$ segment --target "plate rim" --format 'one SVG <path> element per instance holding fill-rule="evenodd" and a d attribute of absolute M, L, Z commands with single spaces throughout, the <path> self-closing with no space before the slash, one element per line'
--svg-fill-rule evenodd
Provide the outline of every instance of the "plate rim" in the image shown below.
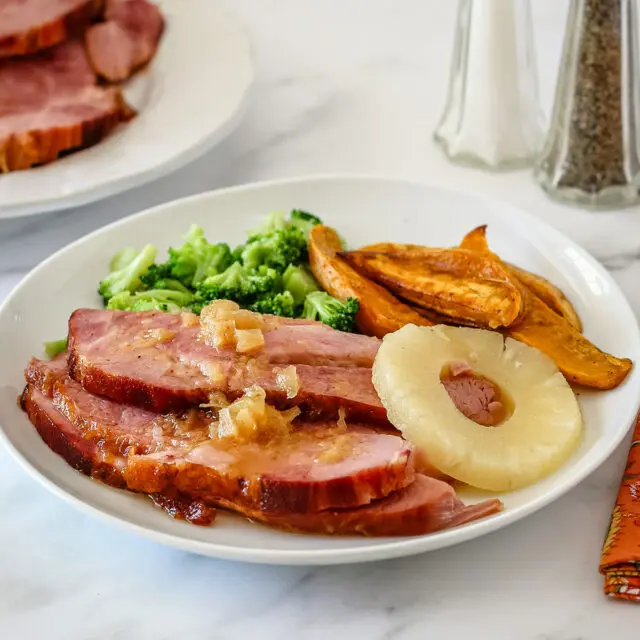
<path fill-rule="evenodd" d="M 55 495 L 79 509 L 104 521 L 149 540 L 186 551 L 221 559 L 273 565 L 327 565 L 361 563 L 415 555 L 459 544 L 501 529 L 547 506 L 574 488 L 607 460 L 627 435 L 640 408 L 640 393 L 638 399 L 630 406 L 625 415 L 618 414 L 617 421 L 628 426 L 608 442 L 593 461 L 562 483 L 554 486 L 547 492 L 533 498 L 527 503 L 502 512 L 498 517 L 492 516 L 460 527 L 422 536 L 397 538 L 383 544 L 353 548 L 314 550 L 267 549 L 256 547 L 233 547 L 214 542 L 195 540 L 149 528 L 86 502 L 68 492 L 46 476 L 14 446 L 0 423 L 0 439 L 20 466 Z M 590 264 L 619 296 L 633 322 L 633 335 L 640 336 L 638 321 L 625 295 L 611 275 L 590 253 L 563 233 L 532 214 L 510 203 L 472 190 L 445 187 L 424 181 L 362 173 L 323 173 L 257 181 L 203 192 L 165 202 L 122 218 L 89 233 L 61 248 L 27 273 L 0 305 L 0 319 L 4 315 L 23 286 L 62 254 L 100 234 L 117 227 L 126 225 L 129 220 L 151 217 L 158 211 L 173 206 L 235 193 L 289 185 L 340 182 L 386 183 L 451 193 L 481 200 L 489 205 L 511 210 L 523 222 L 541 234 L 571 246 L 588 258 Z"/>
<path fill-rule="evenodd" d="M 234 27 L 242 38 L 248 58 L 247 81 L 234 109 L 220 125 L 197 143 L 168 160 L 157 165 L 124 177 L 112 179 L 97 186 L 82 188 L 71 195 L 49 198 L 32 199 L 20 204 L 4 206 L 0 204 L 0 221 L 40 215 L 63 210 L 70 210 L 124 193 L 153 182 L 182 168 L 206 154 L 231 134 L 235 130 L 246 114 L 255 85 L 257 64 L 255 48 L 246 25 L 234 12 L 229 10 L 218 1 L 211 5 L 216 12 L 227 20 L 233 22 Z"/>

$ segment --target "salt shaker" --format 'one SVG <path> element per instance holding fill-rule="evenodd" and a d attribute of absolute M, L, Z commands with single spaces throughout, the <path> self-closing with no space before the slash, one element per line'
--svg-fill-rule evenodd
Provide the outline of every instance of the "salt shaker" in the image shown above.
<path fill-rule="evenodd" d="M 538 85 L 530 0 L 459 0 L 457 25 L 448 98 L 442 119 L 435 133 L 435 139 L 453 161 L 490 170 L 507 170 L 532 165 L 543 140 L 543 117 L 539 102 Z"/>
<path fill-rule="evenodd" d="M 551 128 L 536 166 L 535 175 L 542 187 L 555 199 L 592 208 L 616 208 L 638 203 L 640 182 L 639 139 L 639 101 L 640 63 L 638 57 L 638 0 L 571 0 Z"/>

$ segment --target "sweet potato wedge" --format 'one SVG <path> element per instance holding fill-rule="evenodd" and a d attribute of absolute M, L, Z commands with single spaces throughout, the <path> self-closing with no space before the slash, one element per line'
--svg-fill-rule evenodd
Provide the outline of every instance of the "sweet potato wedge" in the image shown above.
<path fill-rule="evenodd" d="M 506 263 L 508 267 L 520 281 L 536 295 L 556 313 L 561 316 L 573 327 L 578 331 L 582 332 L 582 323 L 575 309 L 560 288 L 555 285 L 541 276 L 529 272 L 509 263 Z"/>
<path fill-rule="evenodd" d="M 412 306 L 413 309 L 422 316 L 430 321 L 434 325 L 443 324 L 453 326 L 463 326 L 475 328 L 484 328 L 470 320 L 451 317 L 437 312 L 431 309 L 427 309 L 417 306 Z"/>
<path fill-rule="evenodd" d="M 601 389 L 610 389 L 619 385 L 626 377 L 632 366 L 631 360 L 625 358 L 620 359 L 601 351 L 581 334 L 582 324 L 575 310 L 559 288 L 540 276 L 533 274 L 505 262 L 507 267 L 518 277 L 528 290 L 526 304 L 526 314 L 520 322 L 504 331 L 506 335 L 539 349 L 550 357 L 569 381 L 584 386 Z M 491 253 L 486 240 L 486 225 L 472 230 L 462 241 L 461 246 L 483 253 Z"/>
<path fill-rule="evenodd" d="M 381 286 L 364 277 L 336 255 L 342 248 L 339 236 L 332 228 L 322 225 L 318 225 L 312 228 L 309 239 L 309 261 L 313 274 L 323 288 L 334 297 L 343 300 L 349 297 L 358 298 L 361 307 L 356 318 L 358 329 L 363 333 L 381 338 L 385 335 L 401 328 L 407 324 L 430 326 L 431 322 L 403 303 Z"/>
<path fill-rule="evenodd" d="M 505 330 L 505 334 L 545 353 L 552 359 L 568 381 L 589 387 L 605 390 L 615 388 L 625 379 L 632 366 L 632 361 L 626 358 L 620 359 L 600 350 L 590 342 L 564 318 L 550 309 L 537 295 L 529 291 L 526 302 L 527 312 L 521 321 Z"/>
<path fill-rule="evenodd" d="M 526 286 L 554 311 L 566 319 L 578 331 L 582 332 L 582 323 L 574 307 L 559 288 L 541 276 L 529 272 L 509 263 L 504 263 L 522 283 Z M 489 248 L 486 238 L 486 224 L 474 229 L 465 236 L 459 247 L 483 253 L 493 253 Z"/>
<path fill-rule="evenodd" d="M 353 251 L 339 254 L 350 264 L 360 272 L 386 287 L 397 295 L 417 305 L 457 319 L 469 321 L 488 328 L 506 327 L 517 321 L 523 314 L 522 284 L 495 257 L 460 248 L 444 249 L 421 248 L 410 245 L 405 253 L 384 253 L 376 251 Z"/>

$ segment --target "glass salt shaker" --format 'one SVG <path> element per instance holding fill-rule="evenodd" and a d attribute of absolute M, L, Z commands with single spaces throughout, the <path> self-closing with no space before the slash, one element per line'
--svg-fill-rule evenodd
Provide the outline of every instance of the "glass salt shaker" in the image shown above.
<path fill-rule="evenodd" d="M 532 165 L 543 140 L 543 117 L 539 102 L 538 83 L 530 0 L 459 0 L 457 26 L 448 97 L 444 112 L 434 137 L 450 159 L 458 163 L 496 171 L 514 169 Z"/>
<path fill-rule="evenodd" d="M 638 58 L 638 0 L 571 0 L 551 127 L 535 169 L 536 179 L 552 198 L 592 208 L 615 208 L 639 203 L 640 172 L 639 149 L 639 106 L 640 62 Z"/>

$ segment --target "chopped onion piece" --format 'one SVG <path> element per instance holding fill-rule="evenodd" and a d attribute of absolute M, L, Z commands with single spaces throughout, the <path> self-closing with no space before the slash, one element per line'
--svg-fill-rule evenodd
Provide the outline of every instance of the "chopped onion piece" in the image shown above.
<path fill-rule="evenodd" d="M 276 370 L 276 385 L 278 389 L 285 392 L 288 399 L 296 397 L 299 390 L 299 380 L 297 374 L 296 368 L 294 365 L 290 365 L 284 368 Z"/>
<path fill-rule="evenodd" d="M 188 328 L 197 326 L 200 322 L 199 318 L 196 314 L 189 312 L 182 312 L 181 315 L 182 325 Z"/>
<path fill-rule="evenodd" d="M 264 336 L 261 330 L 257 328 L 251 329 L 235 329 L 236 351 L 239 353 L 252 353 L 261 349 L 264 345 Z"/>

